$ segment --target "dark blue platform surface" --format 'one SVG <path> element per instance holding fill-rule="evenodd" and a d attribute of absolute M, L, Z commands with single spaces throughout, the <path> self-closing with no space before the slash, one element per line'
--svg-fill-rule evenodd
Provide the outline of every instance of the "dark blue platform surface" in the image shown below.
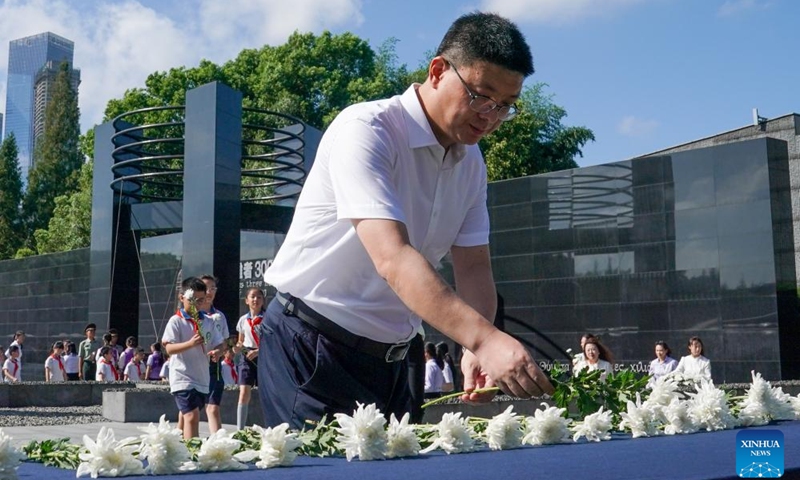
<path fill-rule="evenodd" d="M 440 452 L 408 459 L 362 462 L 355 460 L 348 462 L 343 458 L 319 458 L 299 457 L 292 467 L 234 472 L 169 475 L 156 478 L 198 480 L 214 478 L 243 480 L 256 479 L 350 480 L 387 479 L 542 479 L 621 480 L 672 479 L 676 480 L 737 478 L 735 469 L 736 435 L 740 429 L 717 432 L 708 432 L 686 435 L 633 439 L 628 435 L 616 435 L 612 440 L 599 443 L 584 443 L 522 448 L 508 451 L 483 451 L 467 454 L 447 455 Z M 755 428 L 778 429 L 784 433 L 785 479 L 800 479 L 800 420 Z M 26 463 L 19 468 L 20 479 L 34 479 L 63 480 L 75 478 L 75 471 L 44 467 L 39 464 Z"/>

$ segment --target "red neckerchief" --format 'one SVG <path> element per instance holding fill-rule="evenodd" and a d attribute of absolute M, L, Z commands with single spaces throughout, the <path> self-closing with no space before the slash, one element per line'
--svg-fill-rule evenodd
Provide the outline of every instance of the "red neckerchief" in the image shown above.
<path fill-rule="evenodd" d="M 103 363 L 110 366 L 111 369 L 114 376 L 114 379 L 117 380 L 119 379 L 118 373 L 113 363 L 108 363 L 104 357 L 100 359 L 100 363 Z"/>
<path fill-rule="evenodd" d="M 254 319 L 251 318 L 250 313 L 248 313 L 247 320 L 249 326 L 251 331 L 252 336 L 256 344 L 256 348 L 259 348 L 260 340 L 258 335 L 255 330 L 255 327 L 261 323 L 263 319 L 262 315 L 259 315 Z"/>
<path fill-rule="evenodd" d="M 54 353 L 50 357 L 57 361 L 60 369 L 64 378 L 66 378 L 66 374 L 61 358 Z"/>
<path fill-rule="evenodd" d="M 18 364 L 18 360 L 16 358 L 12 358 L 12 362 L 14 366 L 13 373 L 12 371 L 12 376 L 15 378 L 17 378 L 17 374 L 19 366 Z"/>
<path fill-rule="evenodd" d="M 141 366 L 141 362 L 135 362 L 135 359 L 134 361 L 137 369 L 138 379 L 142 380 L 141 379 L 142 377 Z"/>
<path fill-rule="evenodd" d="M 232 374 L 233 379 L 235 384 L 238 384 L 238 375 L 234 366 L 233 360 L 229 359 L 225 358 L 227 359 L 223 359 L 223 362 L 230 366 Z"/>
<path fill-rule="evenodd" d="M 199 321 L 194 319 L 186 312 L 181 307 L 176 311 L 176 315 L 182 318 L 187 321 L 191 324 L 193 329 L 193 333 L 199 333 Z M 201 344 L 204 353 L 205 352 L 205 348 L 204 344 Z M 202 315 L 202 313 L 199 314 Z"/>

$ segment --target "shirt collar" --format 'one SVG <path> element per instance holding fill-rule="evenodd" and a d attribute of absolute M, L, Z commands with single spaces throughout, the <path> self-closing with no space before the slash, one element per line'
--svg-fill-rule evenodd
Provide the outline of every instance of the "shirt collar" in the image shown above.
<path fill-rule="evenodd" d="M 434 146 L 444 149 L 441 145 L 433 132 L 431 125 L 423 109 L 417 93 L 420 84 L 415 83 L 408 88 L 402 95 L 400 99 L 401 104 L 405 112 L 404 118 L 408 134 L 408 147 L 413 149 Z M 460 161 L 466 154 L 466 147 L 462 144 L 454 144 L 448 153 L 456 162 Z"/>

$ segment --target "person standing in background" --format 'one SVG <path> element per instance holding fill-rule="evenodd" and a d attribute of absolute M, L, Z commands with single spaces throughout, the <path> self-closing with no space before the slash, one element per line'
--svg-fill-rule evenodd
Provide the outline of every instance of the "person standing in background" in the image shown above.
<path fill-rule="evenodd" d="M 67 377 L 66 371 L 62 359 L 64 348 L 63 341 L 56 341 L 53 346 L 50 354 L 47 358 L 44 364 L 45 376 L 45 382 L 62 382 L 66 381 Z"/>
<path fill-rule="evenodd" d="M 65 353 L 61 356 L 68 381 L 76 381 L 80 379 L 80 364 L 76 346 L 73 342 L 66 343 Z"/>
<path fill-rule="evenodd" d="M 85 328 L 86 339 L 80 342 L 78 350 L 79 364 L 79 373 L 81 378 L 86 381 L 94 381 L 96 376 L 96 352 L 101 346 L 100 342 L 96 338 L 96 325 L 90 322 Z"/>
<path fill-rule="evenodd" d="M 227 341 L 230 335 L 226 315 L 214 307 L 214 302 L 218 288 L 218 280 L 215 276 L 207 274 L 200 278 L 207 287 L 206 294 L 208 309 L 204 313 L 213 323 L 213 327 L 224 340 L 218 349 L 209 352 L 209 371 L 210 379 L 208 400 L 205 408 L 209 426 L 210 433 L 214 433 L 222 427 L 220 407 L 225 385 L 222 373 L 222 360 L 227 349 Z"/>

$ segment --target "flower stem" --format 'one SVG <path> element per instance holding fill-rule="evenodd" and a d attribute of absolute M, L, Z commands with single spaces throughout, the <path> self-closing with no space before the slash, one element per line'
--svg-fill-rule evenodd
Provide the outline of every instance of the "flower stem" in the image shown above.
<path fill-rule="evenodd" d="M 423 409 L 435 404 L 454 398 L 459 397 L 467 393 L 464 391 L 449 394 L 432 400 L 426 403 L 421 406 Z M 490 388 L 475 389 L 470 393 L 479 393 L 496 392 L 500 391 L 499 387 L 488 387 Z"/>

